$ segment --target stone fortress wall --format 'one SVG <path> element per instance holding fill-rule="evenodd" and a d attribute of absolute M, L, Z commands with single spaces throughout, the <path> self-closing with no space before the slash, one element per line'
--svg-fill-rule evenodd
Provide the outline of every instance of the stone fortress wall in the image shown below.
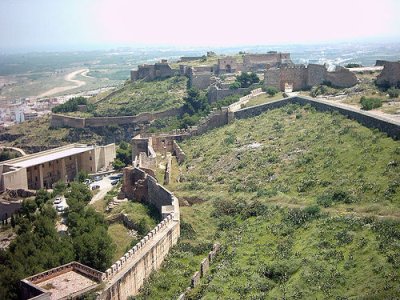
<path fill-rule="evenodd" d="M 76 128 L 97 127 L 101 127 L 111 125 L 139 124 L 148 123 L 157 119 L 173 116 L 179 115 L 185 112 L 182 106 L 177 108 L 172 108 L 164 111 L 151 113 L 146 112 L 133 116 L 104 117 L 99 117 L 83 118 L 75 117 L 59 114 L 52 114 L 51 119 L 51 126 L 55 128 L 66 127 Z"/>
<path fill-rule="evenodd" d="M 284 91 L 289 89 L 295 91 L 311 88 L 313 86 L 328 82 L 336 87 L 343 88 L 354 86 L 358 81 L 356 76 L 352 72 L 345 68 L 338 66 L 337 65 L 334 71 L 328 71 L 325 65 L 309 64 L 308 66 L 302 65 L 282 65 L 281 67 L 277 67 L 266 69 L 264 75 L 264 86 L 269 87 L 274 87 L 281 91 Z"/>
<path fill-rule="evenodd" d="M 151 65 L 145 64 L 138 66 L 138 70 L 132 70 L 131 73 L 131 81 L 133 82 L 142 79 L 146 81 L 149 81 L 157 79 L 161 79 L 165 78 L 170 77 L 178 73 L 178 70 L 176 70 L 172 69 L 168 63 L 168 61 L 163 59 L 161 62 Z"/>
<path fill-rule="evenodd" d="M 122 188 L 122 192 L 125 197 L 143 202 L 151 203 L 158 208 L 162 216 L 162 221 L 132 248 L 129 250 L 108 269 L 104 273 L 75 262 L 49 270 L 45 272 L 29 277 L 21 281 L 21 285 L 22 299 L 51 299 L 51 295 L 47 291 L 42 289 L 35 284 L 72 270 L 81 273 L 98 283 L 94 286 L 90 287 L 91 290 L 101 288 L 101 290 L 96 292 L 98 300 L 125 300 L 129 297 L 137 294 L 145 281 L 153 271 L 159 269 L 164 259 L 171 249 L 177 242 L 180 235 L 180 222 L 179 201 L 172 193 L 156 182 L 156 179 L 149 175 L 139 168 L 133 167 L 124 168 L 124 180 Z M 76 295 L 69 295 L 73 298 L 81 296 L 90 290 L 80 290 Z"/>
<path fill-rule="evenodd" d="M 400 88 L 400 62 L 378 61 L 377 61 L 376 65 L 383 65 L 384 68 L 377 78 L 377 84 L 382 85 L 388 84 L 392 86 L 396 86 Z"/>

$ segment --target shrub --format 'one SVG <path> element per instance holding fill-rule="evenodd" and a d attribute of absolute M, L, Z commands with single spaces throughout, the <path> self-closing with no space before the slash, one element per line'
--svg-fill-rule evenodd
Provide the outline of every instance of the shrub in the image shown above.
<path fill-rule="evenodd" d="M 241 83 L 237 81 L 233 82 L 231 85 L 230 83 L 229 89 L 234 90 L 239 89 L 241 87 Z"/>
<path fill-rule="evenodd" d="M 389 95 L 389 97 L 394 98 L 395 98 L 399 97 L 400 93 L 400 89 L 392 88 L 388 89 L 387 91 Z"/>
<path fill-rule="evenodd" d="M 348 64 L 344 66 L 347 68 L 358 68 L 363 66 L 361 64 L 353 63 L 348 63 Z"/>
<path fill-rule="evenodd" d="M 214 217 L 228 216 L 232 216 L 239 215 L 246 207 L 246 203 L 245 201 L 241 199 L 237 200 L 225 199 L 219 199 L 214 201 L 213 202 L 214 209 L 213 214 Z"/>
<path fill-rule="evenodd" d="M 382 103 L 381 99 L 377 98 L 369 98 L 362 96 L 360 100 L 361 108 L 364 110 L 369 110 L 381 107 L 382 105 Z"/>
<path fill-rule="evenodd" d="M 284 219 L 284 221 L 285 221 L 292 224 L 293 225 L 300 226 L 311 220 L 316 219 L 320 216 L 320 211 L 319 207 L 315 206 L 310 206 L 303 209 L 293 208 L 295 209 L 290 209 Z"/>
<path fill-rule="evenodd" d="M 277 88 L 273 87 L 268 87 L 266 88 L 266 92 L 270 97 L 271 95 L 271 97 L 275 95 L 279 92 Z"/>

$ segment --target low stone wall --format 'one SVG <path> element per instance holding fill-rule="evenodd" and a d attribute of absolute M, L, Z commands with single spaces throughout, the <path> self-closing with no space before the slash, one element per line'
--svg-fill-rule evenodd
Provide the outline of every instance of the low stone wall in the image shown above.
<path fill-rule="evenodd" d="M 247 118 L 256 116 L 266 111 L 284 106 L 288 104 L 310 105 L 320 111 L 337 111 L 351 119 L 358 121 L 361 124 L 369 128 L 374 128 L 378 129 L 394 139 L 400 139 L 400 123 L 371 113 L 362 111 L 356 108 L 353 108 L 339 104 L 320 100 L 313 99 L 308 97 L 291 97 L 247 108 L 234 112 L 234 118 L 239 119 Z"/>
<path fill-rule="evenodd" d="M 216 242 L 213 246 L 213 249 L 209 252 L 208 256 L 201 261 L 199 271 L 196 271 L 193 275 L 191 279 L 191 283 L 190 287 L 187 288 L 184 293 L 181 294 L 178 298 L 178 300 L 182 300 L 186 299 L 186 293 L 200 284 L 201 280 L 206 274 L 209 269 L 211 263 L 214 261 L 215 257 L 220 250 L 220 244 Z"/>
<path fill-rule="evenodd" d="M 145 112 L 137 115 L 131 116 L 100 117 L 83 118 L 75 117 L 59 114 L 51 114 L 51 126 L 55 128 L 64 127 L 80 128 L 91 127 L 102 127 L 110 125 L 116 125 L 137 124 L 148 123 L 155 120 L 172 116 L 180 115 L 184 113 L 184 107 L 180 107 L 178 108 L 172 108 L 164 111 L 151 113 Z"/>
<path fill-rule="evenodd" d="M 174 139 L 173 144 L 173 153 L 175 156 L 179 164 L 181 164 L 185 161 L 186 157 L 186 155 L 185 153 Z"/>
<path fill-rule="evenodd" d="M 261 88 L 257 88 L 259 89 L 252 90 L 250 94 L 240 98 L 239 101 L 236 102 L 228 106 L 229 112 L 233 112 L 238 110 L 242 108 L 242 106 L 243 106 L 253 98 L 259 95 L 264 94 L 266 93 L 261 91 L 263 90 Z"/>
<path fill-rule="evenodd" d="M 211 103 L 217 102 L 217 101 L 229 96 L 234 95 L 240 94 L 244 94 L 250 90 L 248 88 L 230 89 L 220 89 L 216 87 L 213 87 L 209 89 L 208 96 L 208 102 Z"/>
<path fill-rule="evenodd" d="M 27 278 L 25 280 L 31 283 L 36 284 L 54 277 L 71 271 L 75 271 L 83 274 L 89 277 L 89 278 L 98 282 L 102 282 L 104 279 L 104 274 L 99 271 L 79 263 L 80 262 L 73 262 L 66 264 L 46 271 Z"/>
<path fill-rule="evenodd" d="M 172 174 L 172 156 L 168 154 L 166 168 L 165 167 L 164 181 L 164 185 L 168 185 L 170 183 Z"/>
<path fill-rule="evenodd" d="M 55 128 L 63 127 L 80 128 L 84 128 L 85 126 L 85 119 L 83 118 L 75 117 L 59 114 L 54 114 L 54 112 L 51 116 L 51 126 Z"/>

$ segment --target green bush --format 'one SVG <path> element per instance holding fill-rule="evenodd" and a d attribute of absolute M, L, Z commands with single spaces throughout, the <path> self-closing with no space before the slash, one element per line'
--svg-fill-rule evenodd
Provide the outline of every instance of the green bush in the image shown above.
<path fill-rule="evenodd" d="M 272 97 L 272 96 L 276 95 L 279 91 L 277 88 L 273 87 L 267 87 L 266 90 L 265 90 L 268 95 Z"/>
<path fill-rule="evenodd" d="M 399 97 L 400 93 L 400 89 L 392 88 L 388 89 L 387 91 L 389 95 L 389 97 L 394 98 L 395 98 Z"/>
<path fill-rule="evenodd" d="M 368 98 L 364 96 L 362 96 L 360 100 L 361 108 L 364 110 L 369 110 L 381 107 L 382 105 L 382 100 L 378 98 Z"/>

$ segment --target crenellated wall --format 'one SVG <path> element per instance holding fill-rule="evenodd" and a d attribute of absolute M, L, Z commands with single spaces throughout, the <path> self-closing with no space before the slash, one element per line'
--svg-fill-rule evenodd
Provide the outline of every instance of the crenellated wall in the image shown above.
<path fill-rule="evenodd" d="M 104 274 L 105 288 L 101 293 L 98 299 L 103 300 L 124 300 L 137 294 L 140 288 L 153 271 L 158 269 L 171 248 L 176 244 L 180 235 L 180 216 L 178 199 L 169 191 L 157 182 L 155 178 L 147 174 L 141 169 L 132 167 L 124 168 L 124 180 L 121 192 L 128 198 L 150 203 L 158 208 L 162 215 L 163 220 L 138 243 L 111 266 Z"/>

